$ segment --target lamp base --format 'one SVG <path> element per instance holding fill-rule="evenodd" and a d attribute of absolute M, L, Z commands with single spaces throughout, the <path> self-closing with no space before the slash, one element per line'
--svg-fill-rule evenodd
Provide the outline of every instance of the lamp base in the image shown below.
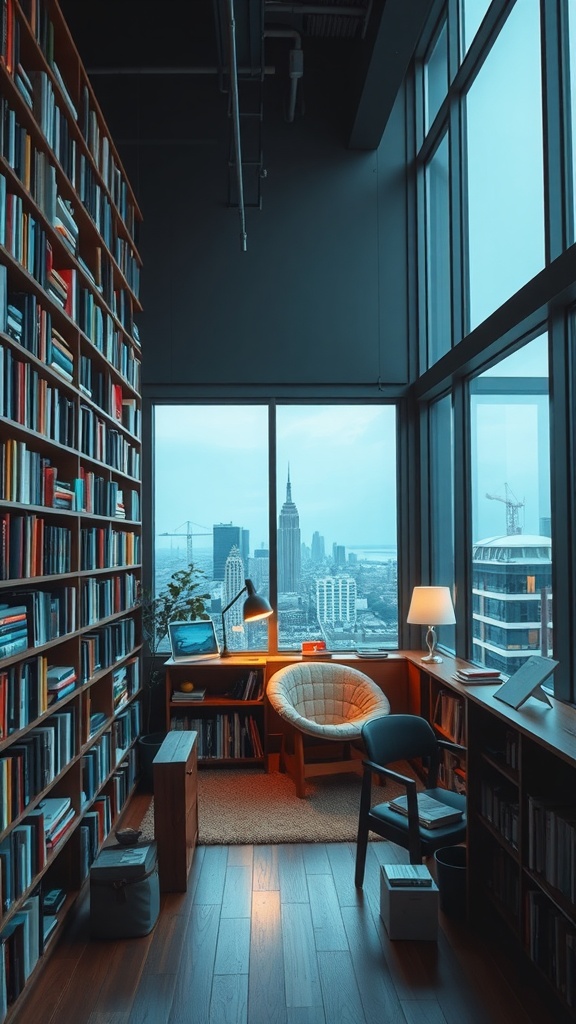
<path fill-rule="evenodd" d="M 422 657 L 421 661 L 424 663 L 431 663 L 438 664 L 443 662 L 443 658 L 436 654 L 429 654 Z"/>

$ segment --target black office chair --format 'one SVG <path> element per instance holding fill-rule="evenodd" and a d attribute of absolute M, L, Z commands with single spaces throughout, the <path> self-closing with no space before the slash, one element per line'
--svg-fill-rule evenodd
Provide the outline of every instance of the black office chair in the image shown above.
<path fill-rule="evenodd" d="M 436 787 L 441 750 L 446 749 L 461 755 L 465 753 L 465 748 L 449 741 L 438 738 L 429 723 L 422 717 L 415 715 L 393 714 L 368 721 L 363 727 L 361 733 L 368 760 L 363 761 L 364 768 L 361 795 L 357 841 L 355 885 L 362 888 L 364 876 L 368 837 L 370 831 L 408 850 L 411 864 L 418 863 L 441 847 L 461 843 L 466 838 L 466 799 L 464 795 Z M 395 762 L 421 758 L 427 770 L 425 793 L 441 802 L 463 812 L 463 818 L 434 828 L 426 828 L 419 825 L 417 799 L 418 786 L 415 780 L 402 775 L 386 766 Z M 408 816 L 390 809 L 388 801 L 370 807 L 373 772 L 382 780 L 391 779 L 405 787 L 408 807 Z"/>

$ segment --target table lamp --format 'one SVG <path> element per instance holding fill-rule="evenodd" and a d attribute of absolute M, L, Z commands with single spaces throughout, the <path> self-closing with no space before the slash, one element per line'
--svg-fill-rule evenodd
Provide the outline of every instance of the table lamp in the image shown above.
<path fill-rule="evenodd" d="M 426 663 L 440 663 L 444 660 L 435 652 L 436 636 L 434 626 L 454 624 L 456 620 L 450 590 L 447 586 L 416 586 L 413 590 L 412 597 L 407 619 L 408 624 L 418 624 L 427 626 L 426 642 L 429 653 L 421 659 Z"/>
<path fill-rule="evenodd" d="M 258 595 L 252 582 L 250 579 L 246 579 L 244 587 L 237 594 L 226 606 L 222 611 L 222 630 L 223 644 L 220 657 L 224 657 L 231 656 L 227 646 L 225 624 L 225 614 L 236 602 L 244 593 L 248 593 L 243 606 L 242 614 L 244 622 L 254 621 L 268 617 L 273 614 L 273 610 L 267 599 Z"/>

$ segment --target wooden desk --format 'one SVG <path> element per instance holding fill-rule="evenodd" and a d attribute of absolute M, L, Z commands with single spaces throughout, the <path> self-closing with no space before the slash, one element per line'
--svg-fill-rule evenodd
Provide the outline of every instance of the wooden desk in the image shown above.
<path fill-rule="evenodd" d="M 198 833 L 197 782 L 197 733 L 193 731 L 172 731 L 166 737 L 153 762 L 155 840 L 157 844 L 159 877 L 161 891 L 186 891 L 188 875 L 192 864 Z"/>

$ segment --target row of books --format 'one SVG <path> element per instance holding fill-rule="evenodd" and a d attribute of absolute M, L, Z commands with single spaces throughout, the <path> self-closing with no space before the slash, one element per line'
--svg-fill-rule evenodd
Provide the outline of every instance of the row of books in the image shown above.
<path fill-rule="evenodd" d="M 543 877 L 550 886 L 558 890 L 572 903 L 576 906 L 576 812 L 571 801 L 561 802 L 553 798 L 539 799 L 529 794 L 527 802 L 528 826 L 528 865 L 531 870 Z"/>
<path fill-rule="evenodd" d="M 441 754 L 438 776 L 439 783 L 447 789 L 464 794 L 467 792 L 467 771 L 465 758 L 460 758 L 445 750 Z"/>
<path fill-rule="evenodd" d="M 201 718 L 179 712 L 172 716 L 170 728 L 174 730 L 191 730 L 198 733 L 197 748 L 199 759 L 230 759 L 263 758 L 263 747 L 259 724 L 253 715 L 241 712 L 227 713 Z"/>
<path fill-rule="evenodd" d="M 232 699 L 243 700 L 258 700 L 262 699 L 264 688 L 264 682 L 263 673 L 252 668 L 246 678 L 238 680 L 230 690 L 229 695 Z"/>
<path fill-rule="evenodd" d="M 123 275 L 137 297 L 139 282 L 139 268 L 132 246 L 116 232 L 110 197 L 100 183 L 90 160 L 82 150 L 75 137 L 70 131 L 67 109 L 70 105 L 58 103 L 53 82 L 46 72 L 33 70 L 28 74 L 20 62 L 17 83 L 33 117 L 37 119 L 47 143 L 65 172 L 80 202 L 90 216 L 110 251 L 114 253 Z M 7 110 L 11 116 L 7 117 L 9 129 L 6 133 L 4 156 L 27 189 L 31 186 L 29 165 L 35 165 L 35 148 L 22 118 L 6 103 Z"/>
<path fill-rule="evenodd" d="M 138 519 L 140 508 L 140 493 L 134 488 L 122 489 L 117 481 L 106 479 L 80 467 L 78 476 L 69 482 L 60 478 L 58 468 L 39 452 L 29 448 L 24 441 L 10 438 L 0 442 L 0 500 L 64 509 L 70 511 L 83 511 L 112 518 L 123 518 Z"/>
<path fill-rule="evenodd" d="M 90 289 L 80 288 L 79 326 L 95 347 L 135 390 L 139 392 L 141 381 L 141 361 L 135 354 L 132 345 L 122 336 L 111 314 L 104 310 Z M 133 338 L 136 332 L 135 323 L 131 322 L 125 329 Z"/>
<path fill-rule="evenodd" d="M 15 291 L 9 287 L 7 267 L 3 264 L 0 268 L 0 329 L 47 366 L 53 363 L 52 338 L 63 338 L 53 325 L 53 312 L 32 292 Z M 76 288 L 72 270 L 62 269 L 57 272 L 63 288 L 67 288 L 64 310 L 71 315 L 77 300 L 79 308 L 76 319 L 82 321 L 81 325 L 95 347 L 110 354 L 112 364 L 133 387 L 140 380 L 140 364 L 131 346 L 122 336 L 112 317 L 94 304 L 93 296 L 88 305 L 88 314 L 84 313 L 89 293 L 86 289 Z M 139 435 L 139 421 L 136 417 L 135 400 L 130 396 L 122 396 L 122 416 L 115 415 L 112 402 L 98 381 L 92 386 L 93 362 L 89 355 L 84 355 L 80 375 L 80 387 L 104 411 L 115 418 L 134 434 Z M 5 233 L 6 216 L 3 195 L 6 179 L 0 174 L 0 240 Z M 79 295 L 67 309 L 68 296 Z M 96 317 L 94 307 L 100 312 Z"/>
<path fill-rule="evenodd" d="M 519 818 L 520 812 L 517 789 L 506 784 L 501 785 L 484 777 L 481 781 L 480 792 L 480 813 L 514 849 L 518 849 L 519 839 Z"/>
<path fill-rule="evenodd" d="M 35 514 L 24 515 L 16 513 L 5 512 L 0 514 L 0 580 L 22 579 L 67 573 L 71 572 L 72 532 L 68 528 L 56 525 Z"/>
<path fill-rule="evenodd" d="M 565 1003 L 572 1009 L 576 1007 L 576 930 L 572 922 L 541 892 L 530 889 L 526 895 L 526 910 L 527 950 L 532 960 L 553 985 Z"/>
<path fill-rule="evenodd" d="M 34 590 L 20 589 L 13 594 L 6 593 L 0 605 L 0 627 L 9 623 L 12 616 L 25 614 L 27 623 L 28 639 L 26 647 L 37 647 L 75 631 L 77 622 L 76 609 L 76 589 L 70 585 L 48 590 Z M 1 657 L 10 656 L 5 645 Z"/>
<path fill-rule="evenodd" d="M 108 527 L 83 527 L 80 532 L 80 567 L 82 571 L 110 568 L 139 564 L 140 560 L 141 539 L 139 534 L 129 531 L 119 530 Z"/>
<path fill-rule="evenodd" d="M 500 904 L 508 920 L 517 920 L 520 912 L 520 882 L 519 867 L 517 861 L 513 858 L 500 846 L 495 844 L 489 855 L 484 858 L 484 867 L 488 887 L 496 902 Z"/>
<path fill-rule="evenodd" d="M 127 617 L 101 626 L 89 633 L 84 634 L 81 638 L 81 682 L 86 682 L 99 670 L 108 668 L 130 653 L 134 649 L 136 642 L 136 626 L 133 618 Z"/>
<path fill-rule="evenodd" d="M 33 883 L 38 874 L 45 866 L 48 854 L 60 841 L 71 826 L 76 815 L 70 796 L 60 796 L 52 795 L 41 800 L 24 818 L 0 843 L 0 884 L 3 908 L 6 912 Z"/>
<path fill-rule="evenodd" d="M 116 764 L 122 760 L 127 752 L 129 747 L 133 744 L 140 732 L 141 724 L 141 709 L 139 701 L 135 701 L 122 712 L 116 716 L 111 725 L 112 747 L 114 754 L 114 759 Z"/>
<path fill-rule="evenodd" d="M 110 466 L 126 475 L 139 478 L 140 466 L 140 451 L 127 440 L 126 436 L 117 429 L 111 426 L 97 414 L 95 410 L 82 403 L 80 410 L 80 452 L 92 459 L 105 462 Z"/>
<path fill-rule="evenodd" d="M 29 725 L 45 712 L 48 706 L 47 683 L 47 660 L 45 656 L 39 655 L 17 663 L 0 672 L 0 740 Z"/>
<path fill-rule="evenodd" d="M 138 772 L 138 767 L 136 751 L 132 746 L 113 773 L 111 779 L 111 792 L 112 812 L 115 819 L 120 814 L 129 797 L 131 792 L 135 785 Z"/>
<path fill-rule="evenodd" d="M 124 612 L 136 606 L 138 602 L 138 591 L 139 585 L 137 576 L 130 572 L 126 572 L 101 579 L 92 577 L 82 581 L 80 597 L 81 609 L 80 619 L 83 627 L 119 612 Z"/>
<path fill-rule="evenodd" d="M 42 226 L 25 208 L 21 197 L 8 191 L 5 177 L 0 172 L 0 239 L 14 257 L 37 281 L 58 306 L 75 319 L 94 346 L 102 351 L 105 342 L 104 329 L 110 322 L 113 326 L 113 332 L 105 347 L 111 351 L 111 362 L 133 388 L 138 388 L 140 381 L 140 360 L 134 355 L 133 346 L 126 341 L 111 315 L 105 312 L 95 299 L 90 289 L 77 284 L 77 279 L 73 280 L 68 268 L 56 269 L 53 265 L 52 247 Z M 117 291 L 111 285 L 108 289 L 111 308 L 120 307 L 119 319 L 127 333 L 134 334 L 132 297 L 123 289 Z M 53 330 L 44 307 L 39 326 L 47 346 Z M 110 268 L 109 278 L 112 282 L 112 265 L 101 259 L 101 266 Z M 16 331 L 19 325 L 13 314 L 9 325 Z M 79 258 L 80 265 L 85 269 L 87 265 Z M 47 365 L 53 361 L 45 358 Z M 89 280 L 94 277 L 88 272 Z"/>
<path fill-rule="evenodd" d="M 17 358 L 9 347 L 0 344 L 0 414 L 39 434 L 70 448 L 76 448 L 76 403 L 58 387 L 49 383 L 37 370 L 27 362 Z"/>
<path fill-rule="evenodd" d="M 83 879 L 88 876 L 90 867 L 97 854 L 100 847 L 111 830 L 113 819 L 111 801 L 109 794 L 99 794 L 94 800 L 90 809 L 84 812 L 80 826 L 81 866 L 81 875 Z"/>
<path fill-rule="evenodd" d="M 122 385 L 115 383 L 110 374 L 98 369 L 94 361 L 87 355 L 81 354 L 79 383 L 81 391 L 90 397 L 97 407 L 110 416 L 117 422 L 122 424 L 133 435 L 139 437 L 141 432 L 141 424 L 140 411 L 135 397 L 124 395 Z"/>
<path fill-rule="evenodd" d="M 107 731 L 101 735 L 82 757 L 81 762 L 82 784 L 82 793 L 83 805 L 92 800 L 110 773 L 112 767 L 111 760 L 111 733 Z"/>
<path fill-rule="evenodd" d="M 437 694 L 433 715 L 433 723 L 447 736 L 455 742 L 464 745 L 466 740 L 465 704 L 463 699 L 444 689 L 440 689 Z"/>
<path fill-rule="evenodd" d="M 0 932 L 0 1022 L 6 1018 L 10 1005 L 18 998 L 44 950 L 52 928 L 52 921 L 57 922 L 56 915 L 43 914 L 41 890 L 39 886 L 22 904 L 18 911 Z"/>

